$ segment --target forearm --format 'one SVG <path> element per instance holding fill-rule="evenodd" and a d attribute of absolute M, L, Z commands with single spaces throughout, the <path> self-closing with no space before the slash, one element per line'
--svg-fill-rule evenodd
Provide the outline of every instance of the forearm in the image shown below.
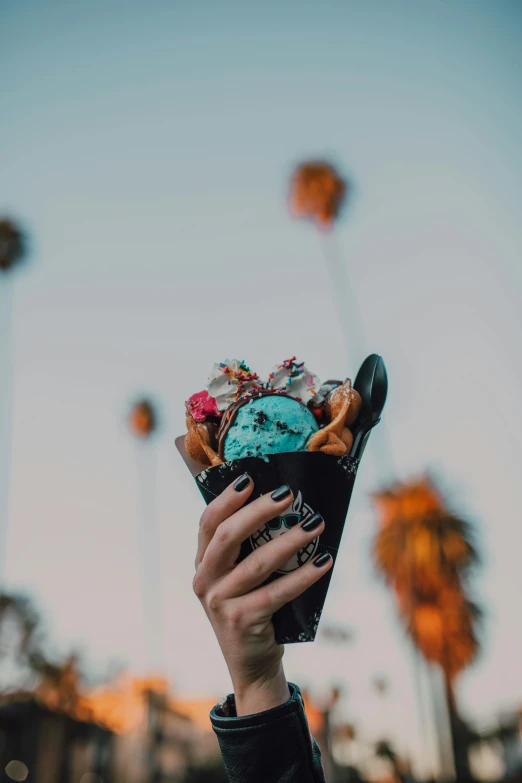
<path fill-rule="evenodd" d="M 238 717 L 261 713 L 279 706 L 287 702 L 290 698 L 290 693 L 282 665 L 281 663 L 275 675 L 261 679 L 253 684 L 244 685 L 239 682 L 234 682 L 235 709 Z"/>
<path fill-rule="evenodd" d="M 330 570 L 333 562 L 332 556 L 318 558 L 272 582 L 269 578 L 324 530 L 325 521 L 317 514 L 239 560 L 242 543 L 271 520 L 284 513 L 293 500 L 292 490 L 286 484 L 247 503 L 254 489 L 252 479 L 245 473 L 210 503 L 201 519 L 193 587 L 213 627 L 231 676 L 235 695 L 226 700 L 227 709 L 220 705 L 211 712 L 212 725 L 217 735 L 230 783 L 325 783 L 319 751 L 310 734 L 299 689 L 286 682 L 281 661 L 284 649 L 276 642 L 272 617 L 284 606 L 306 591 Z"/>

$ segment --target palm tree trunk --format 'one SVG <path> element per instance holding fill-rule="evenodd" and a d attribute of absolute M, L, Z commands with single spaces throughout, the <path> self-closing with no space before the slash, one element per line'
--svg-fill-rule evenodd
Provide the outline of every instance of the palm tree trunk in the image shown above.
<path fill-rule="evenodd" d="M 457 710 L 453 683 L 447 672 L 443 670 L 444 678 L 444 689 L 448 713 L 456 778 L 458 782 L 472 779 L 469 763 L 467 733 L 465 724 L 460 717 Z"/>
<path fill-rule="evenodd" d="M 12 281 L 0 279 L 0 586 L 4 583 L 5 552 L 9 517 L 12 428 L 12 420 L 13 396 L 12 392 L 13 376 L 13 290 Z"/>
<path fill-rule="evenodd" d="M 413 648 L 413 660 L 414 680 L 416 695 L 417 706 L 420 723 L 422 750 L 423 755 L 426 766 L 430 778 L 435 779 L 436 773 L 436 761 L 431 750 L 430 731 L 430 721 L 428 704 L 423 691 L 423 660 L 418 641 L 415 631 L 412 636 Z M 415 573 L 412 562 L 410 560 L 409 570 L 408 601 L 408 613 L 410 621 L 414 618 L 417 601 L 417 589 L 415 577 Z"/>
<path fill-rule="evenodd" d="M 439 773 L 441 781 L 455 781 L 455 767 L 453 755 L 453 749 L 452 736 L 444 680 L 444 675 L 441 667 L 431 664 L 429 667 L 429 679 L 435 722 L 435 731 L 437 740 L 439 763 Z"/>
<path fill-rule="evenodd" d="M 149 673 L 157 675 L 164 673 L 164 652 L 162 618 L 162 593 L 160 561 L 161 557 L 158 522 L 156 510 L 157 475 L 157 455 L 152 442 L 137 442 L 137 459 L 138 475 L 137 490 L 138 494 L 139 532 L 142 578 L 142 606 L 146 664 Z"/>
<path fill-rule="evenodd" d="M 321 234 L 321 248 L 332 287 L 332 292 L 335 304 L 337 318 L 342 334 L 344 342 L 344 353 L 349 358 L 351 366 L 358 367 L 367 355 L 366 342 L 362 317 L 354 289 L 350 280 L 348 266 L 344 259 L 340 243 L 336 234 L 332 232 Z"/>

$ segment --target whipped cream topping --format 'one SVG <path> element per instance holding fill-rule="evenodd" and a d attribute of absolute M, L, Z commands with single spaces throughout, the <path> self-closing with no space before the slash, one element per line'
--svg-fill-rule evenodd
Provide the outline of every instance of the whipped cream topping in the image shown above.
<path fill-rule="evenodd" d="M 330 382 L 321 384 L 318 376 L 307 368 L 304 362 L 297 362 L 295 356 L 274 367 L 269 376 L 268 381 L 264 382 L 242 361 L 234 359 L 215 364 L 208 378 L 206 391 L 193 395 L 186 403 L 188 409 L 195 421 L 204 421 L 208 415 L 220 417 L 234 402 L 262 391 L 269 391 L 290 396 L 306 405 L 322 406 L 328 394 L 341 382 Z"/>
<path fill-rule="evenodd" d="M 250 391 L 262 390 L 263 386 L 256 373 L 252 373 L 250 369 L 244 362 L 237 360 L 225 360 L 227 361 L 215 364 L 208 378 L 207 389 L 210 396 L 215 398 L 218 411 L 224 411 L 244 394 Z"/>
<path fill-rule="evenodd" d="M 317 400 L 320 390 L 320 381 L 318 377 L 307 368 L 304 362 L 299 363 L 295 361 L 295 356 L 290 359 L 275 367 L 269 376 L 266 388 L 275 391 L 281 391 L 307 405 L 310 400 L 319 402 L 322 400 Z"/>

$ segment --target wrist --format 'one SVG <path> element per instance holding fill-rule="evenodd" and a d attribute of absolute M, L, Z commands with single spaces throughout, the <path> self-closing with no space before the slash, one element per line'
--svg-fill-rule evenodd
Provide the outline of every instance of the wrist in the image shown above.
<path fill-rule="evenodd" d="M 290 697 L 290 693 L 283 668 L 281 663 L 277 672 L 272 676 L 260 679 L 254 682 L 248 683 L 234 682 L 234 691 L 237 717 L 260 713 L 281 705 L 288 701 Z"/>

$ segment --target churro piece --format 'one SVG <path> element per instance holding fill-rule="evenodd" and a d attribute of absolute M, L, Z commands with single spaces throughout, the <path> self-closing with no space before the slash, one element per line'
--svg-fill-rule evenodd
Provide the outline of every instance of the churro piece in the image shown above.
<path fill-rule="evenodd" d="M 351 388 L 351 382 L 349 378 L 344 384 L 333 390 L 329 399 L 329 409 L 331 417 L 331 422 L 310 437 L 307 447 L 308 451 L 318 451 L 335 456 L 341 456 L 349 450 L 353 441 L 353 437 L 349 429 L 345 426 L 348 418 L 353 423 L 360 409 L 361 403 L 359 394 Z M 353 406 L 354 411 L 350 410 Z"/>
<path fill-rule="evenodd" d="M 205 422 L 196 422 L 187 412 L 186 421 L 188 433 L 185 437 L 185 444 L 188 454 L 195 460 L 206 466 L 216 466 L 222 464 L 223 461 L 212 447 L 210 441 L 210 434 L 207 426 Z"/>

